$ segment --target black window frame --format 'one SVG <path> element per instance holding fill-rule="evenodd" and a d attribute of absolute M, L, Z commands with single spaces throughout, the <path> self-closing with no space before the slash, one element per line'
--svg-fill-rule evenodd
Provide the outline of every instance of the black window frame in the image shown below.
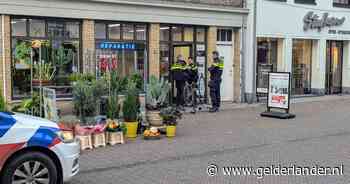
<path fill-rule="evenodd" d="M 346 8 L 350 8 L 350 0 L 347 0 L 347 4 L 334 2 L 334 0 L 333 1 L 333 7 Z"/>
<path fill-rule="evenodd" d="M 317 5 L 316 1 L 318 0 L 294 0 L 294 3 L 297 4 L 313 5 Z"/>
<path fill-rule="evenodd" d="M 13 59 L 14 53 L 13 55 L 14 50 L 12 48 L 13 40 L 16 39 L 29 41 L 27 40 L 51 40 L 49 39 L 58 40 L 62 40 L 63 42 L 70 41 L 75 41 L 79 42 L 78 55 L 79 68 L 78 71 L 82 71 L 83 67 L 82 58 L 83 60 L 82 43 L 82 38 L 83 36 L 82 31 L 83 27 L 83 23 L 81 19 L 59 18 L 48 17 L 38 16 L 31 16 L 15 15 L 10 17 L 10 22 L 14 19 L 26 19 L 26 35 L 24 36 L 16 36 L 12 34 L 12 24 L 10 27 L 10 32 L 11 40 L 10 38 L 11 52 L 11 81 L 13 80 L 13 74 L 14 69 L 12 65 Z M 50 21 L 55 22 L 55 21 L 59 22 L 63 22 L 64 28 L 63 30 L 66 31 L 66 23 L 69 22 L 79 22 L 79 38 L 69 38 L 69 34 L 63 34 L 66 36 L 60 37 L 50 37 L 48 29 L 48 24 Z M 30 36 L 30 19 L 44 20 L 45 22 L 45 36 L 43 37 L 34 37 Z M 11 98 L 13 100 L 22 100 L 26 98 L 27 97 L 20 97 L 14 96 L 14 90 L 13 92 L 14 82 L 11 82 Z M 59 96 L 58 94 L 57 98 L 58 100 L 60 99 L 62 100 L 69 99 L 72 97 L 63 96 Z"/>

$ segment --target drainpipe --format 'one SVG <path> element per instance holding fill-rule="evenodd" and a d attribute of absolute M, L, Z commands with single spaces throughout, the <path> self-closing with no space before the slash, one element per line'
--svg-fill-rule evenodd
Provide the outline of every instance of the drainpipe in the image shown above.
<path fill-rule="evenodd" d="M 257 69 L 257 0 L 254 0 L 254 6 L 253 11 L 254 15 L 253 24 L 253 58 L 253 68 L 254 66 L 253 75 L 254 76 L 253 79 L 252 83 L 253 85 L 253 94 L 254 96 L 252 100 L 252 103 L 255 103 L 257 100 L 256 91 L 256 87 Z"/>
<path fill-rule="evenodd" d="M 240 99 L 241 103 L 244 103 L 245 101 L 245 66 L 246 65 L 245 62 L 246 44 L 246 33 L 247 19 L 244 15 L 242 18 L 242 22 L 241 29 L 242 30 L 241 37 L 241 72 L 240 71 L 241 77 L 241 86 L 240 84 L 241 91 L 241 95 Z"/>

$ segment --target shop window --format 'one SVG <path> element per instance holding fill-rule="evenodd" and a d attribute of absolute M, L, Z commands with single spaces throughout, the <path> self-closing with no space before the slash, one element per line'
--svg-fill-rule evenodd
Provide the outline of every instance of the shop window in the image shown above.
<path fill-rule="evenodd" d="M 232 33 L 233 35 L 232 29 L 218 29 L 217 34 L 217 41 L 224 42 L 231 42 L 232 40 Z"/>
<path fill-rule="evenodd" d="M 164 43 L 160 44 L 160 75 L 166 79 L 170 78 L 169 77 L 170 59 L 169 57 L 170 55 L 169 48 L 169 44 L 167 43 Z"/>
<path fill-rule="evenodd" d="M 350 0 L 333 0 L 333 5 L 336 7 L 350 7 Z"/>
<path fill-rule="evenodd" d="M 123 30 L 123 39 L 126 40 L 133 40 L 134 38 L 134 25 L 132 24 L 123 24 L 122 28 Z"/>
<path fill-rule="evenodd" d="M 205 28 L 197 28 L 196 30 L 196 34 L 197 42 L 205 42 Z"/>
<path fill-rule="evenodd" d="M 43 20 L 31 19 L 29 20 L 30 32 L 30 36 L 33 37 L 45 37 L 45 21 Z"/>
<path fill-rule="evenodd" d="M 147 34 L 146 36 L 147 32 L 147 26 L 145 25 L 136 25 L 136 40 L 146 40 Z"/>
<path fill-rule="evenodd" d="M 161 26 L 160 29 L 160 41 L 169 41 L 170 39 L 170 27 L 168 26 Z"/>
<path fill-rule="evenodd" d="M 12 35 L 17 36 L 27 36 L 27 29 L 26 25 L 27 20 L 25 19 L 12 19 L 11 22 L 12 28 L 11 26 L 12 30 Z"/>
<path fill-rule="evenodd" d="M 296 95 L 308 94 L 311 93 L 311 75 L 312 53 L 312 40 L 293 40 L 292 62 L 292 93 Z"/>
<path fill-rule="evenodd" d="M 295 3 L 304 4 L 309 4 L 316 5 L 316 1 L 315 3 L 316 0 L 295 0 Z"/>
<path fill-rule="evenodd" d="M 113 39 L 120 40 L 121 38 L 121 25 L 117 23 L 113 24 L 108 24 L 108 35 L 109 39 Z"/>
<path fill-rule="evenodd" d="M 193 27 L 185 27 L 184 30 L 184 41 L 194 42 L 193 41 L 194 39 L 193 38 L 194 34 Z"/>
<path fill-rule="evenodd" d="M 79 30 L 80 23 L 78 22 L 67 22 L 66 25 L 66 32 L 69 38 L 79 38 L 79 34 L 80 28 Z"/>
<path fill-rule="evenodd" d="M 275 72 L 277 71 L 278 49 L 278 41 L 277 39 L 267 38 L 258 38 L 257 49 L 257 93 L 267 93 L 268 83 L 268 73 L 271 72 Z"/>
<path fill-rule="evenodd" d="M 27 37 L 19 36 L 24 34 L 17 34 L 18 26 L 14 23 L 16 19 L 12 19 L 12 25 L 11 29 L 16 31 L 12 35 L 12 99 L 20 99 L 29 97 L 32 93 L 32 88 L 34 91 L 38 90 L 38 85 L 40 80 L 42 81 L 43 85 L 56 90 L 56 94 L 58 98 L 71 97 L 71 88 L 69 79 L 69 75 L 75 72 L 79 72 L 80 28 L 80 22 L 70 22 L 53 20 L 37 19 L 29 19 L 23 27 L 28 27 L 30 33 Z M 46 69 L 42 71 L 42 75 L 40 75 L 39 64 Z"/>
<path fill-rule="evenodd" d="M 175 41 L 182 41 L 182 34 L 183 32 L 182 27 L 172 27 L 172 40 Z"/>
<path fill-rule="evenodd" d="M 52 21 L 48 22 L 48 32 L 49 36 L 53 38 L 60 37 L 65 37 L 66 35 L 65 36 L 64 23 L 62 22 L 50 22 Z"/>
<path fill-rule="evenodd" d="M 102 23 L 96 23 L 95 26 L 95 38 L 98 39 L 106 39 L 106 24 Z"/>

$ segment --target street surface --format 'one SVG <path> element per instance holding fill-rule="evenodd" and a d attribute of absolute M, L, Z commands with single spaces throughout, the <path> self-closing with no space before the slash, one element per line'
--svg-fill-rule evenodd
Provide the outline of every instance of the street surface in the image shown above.
<path fill-rule="evenodd" d="M 226 108 L 217 114 L 201 113 L 194 115 L 186 114 L 179 124 L 177 137 L 173 139 L 164 138 L 156 141 L 147 141 L 140 139 L 133 141 L 129 141 L 124 145 L 102 148 L 84 152 L 81 158 L 81 173 L 72 180 L 69 184 L 350 184 L 350 96 L 335 96 L 318 98 L 296 99 L 297 103 L 291 105 L 291 111 L 297 115 L 296 119 L 284 120 L 261 118 L 258 114 L 266 109 L 264 105 L 247 105 L 243 108 Z M 287 167 L 294 165 L 304 167 L 322 166 L 327 167 L 334 167 L 343 165 L 344 171 L 343 176 L 265 176 L 261 178 L 254 176 L 224 176 L 221 167 L 269 167 L 273 165 Z M 213 176 L 208 176 L 207 169 L 211 163 L 218 167 L 218 172 Z"/>

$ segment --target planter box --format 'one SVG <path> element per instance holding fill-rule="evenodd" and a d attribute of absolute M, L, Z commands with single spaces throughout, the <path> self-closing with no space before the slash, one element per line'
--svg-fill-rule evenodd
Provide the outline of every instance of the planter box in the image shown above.
<path fill-rule="evenodd" d="M 120 144 L 124 144 L 125 142 L 124 140 L 124 136 L 123 132 L 106 132 L 106 134 L 107 144 L 111 145 Z"/>
<path fill-rule="evenodd" d="M 100 147 L 104 147 L 106 146 L 106 142 L 105 133 L 96 133 L 98 134 L 94 134 L 92 135 L 93 147 L 96 148 Z"/>
<path fill-rule="evenodd" d="M 90 135 L 87 135 L 83 136 L 76 136 L 76 137 L 79 141 L 80 142 L 80 146 L 81 150 L 92 149 L 93 149 L 92 142 L 92 136 Z"/>

